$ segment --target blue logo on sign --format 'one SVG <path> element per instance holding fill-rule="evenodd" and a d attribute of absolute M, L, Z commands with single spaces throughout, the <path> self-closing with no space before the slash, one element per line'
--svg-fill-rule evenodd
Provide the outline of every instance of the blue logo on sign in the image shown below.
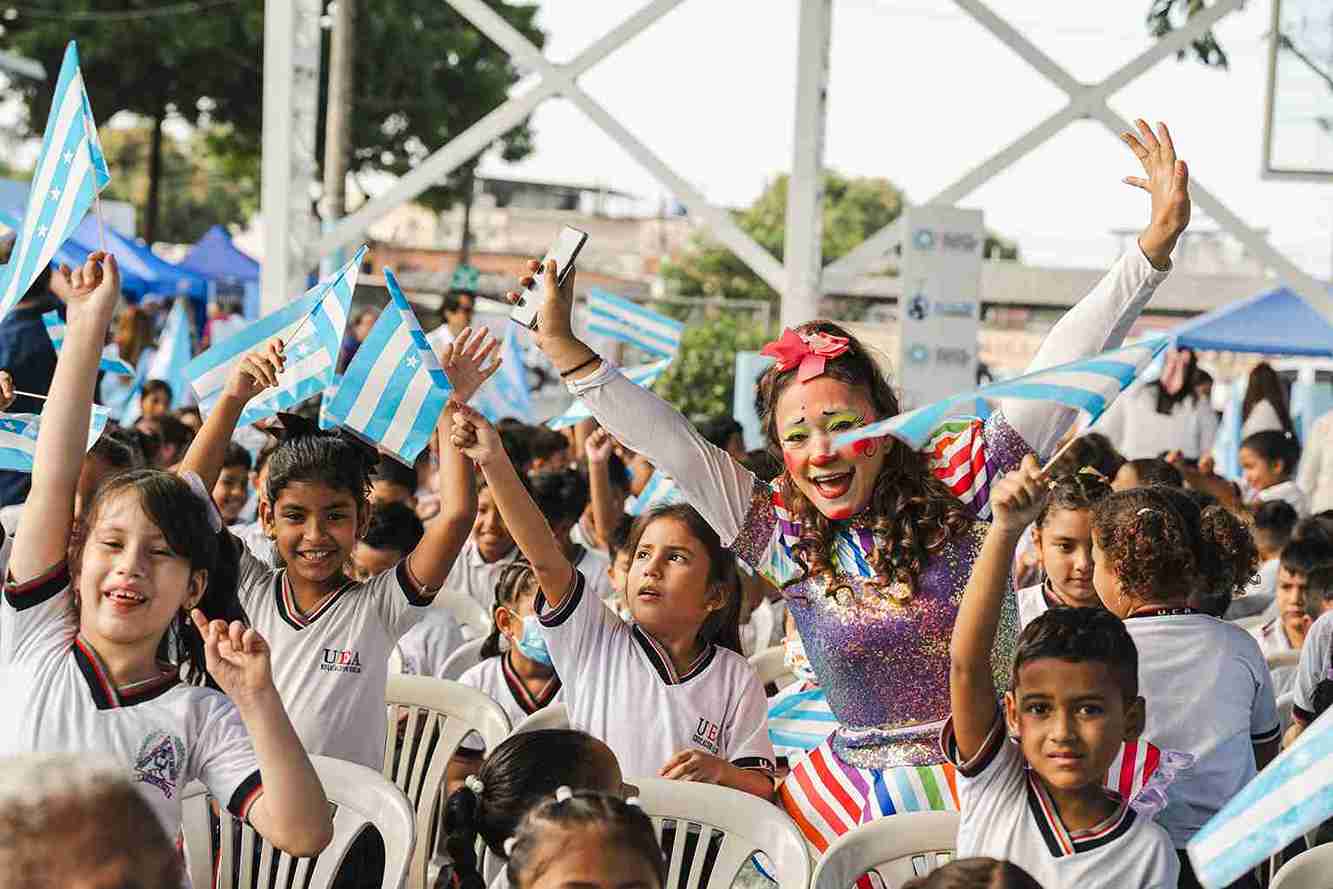
<path fill-rule="evenodd" d="M 934 232 L 928 229 L 918 229 L 913 235 L 913 242 L 916 248 L 923 251 L 933 250 L 935 246 L 935 236 Z"/>
<path fill-rule="evenodd" d="M 928 347 L 919 343 L 911 346 L 908 352 L 908 360 L 917 364 L 923 364 L 929 361 L 930 357 L 930 351 Z"/>

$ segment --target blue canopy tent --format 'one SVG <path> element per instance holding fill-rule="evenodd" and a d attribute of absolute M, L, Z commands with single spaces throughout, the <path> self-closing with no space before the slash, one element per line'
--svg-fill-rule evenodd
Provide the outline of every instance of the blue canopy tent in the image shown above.
<path fill-rule="evenodd" d="M 60 245 L 53 260 L 53 265 L 64 264 L 71 267 L 82 264 L 90 252 L 97 249 L 72 237 Z M 122 290 L 129 302 L 137 304 L 150 289 L 153 284 L 122 265 Z M 22 224 L 21 210 L 0 208 L 0 224 L 17 232 Z M 95 232 L 93 243 L 97 243 Z"/>
<path fill-rule="evenodd" d="M 182 269 L 202 275 L 212 280 L 220 290 L 234 290 L 242 295 L 243 311 L 247 318 L 257 317 L 260 273 L 259 263 L 235 247 L 230 236 L 222 225 L 214 225 L 191 249 L 180 265 Z"/>

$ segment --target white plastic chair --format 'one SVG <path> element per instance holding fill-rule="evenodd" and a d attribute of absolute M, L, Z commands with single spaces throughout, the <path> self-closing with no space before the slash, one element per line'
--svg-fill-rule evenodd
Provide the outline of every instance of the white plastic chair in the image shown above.
<path fill-rule="evenodd" d="M 548 705 L 527 716 L 513 728 L 510 736 L 525 732 L 543 729 L 568 729 L 570 726 L 567 707 L 564 703 L 558 702 Z"/>
<path fill-rule="evenodd" d="M 1269 885 L 1269 889 L 1330 889 L 1333 885 L 1333 844 L 1326 844 L 1307 850 L 1294 857 L 1279 869 Z"/>
<path fill-rule="evenodd" d="M 208 790 L 198 781 L 188 785 L 182 798 L 182 832 L 187 870 L 192 886 L 220 889 L 285 889 L 289 886 L 323 889 L 330 886 L 355 839 L 372 825 L 382 836 L 385 854 L 384 887 L 400 887 L 407 876 L 415 841 L 412 810 L 401 791 L 372 770 L 361 765 L 322 756 L 310 757 L 332 807 L 334 835 L 329 845 L 315 858 L 295 858 L 274 848 L 247 824 L 240 824 L 239 849 L 235 834 L 236 820 L 224 808 L 220 809 L 222 824 L 218 854 L 215 860 L 212 847 L 211 800 Z M 238 880 L 232 880 L 235 868 Z"/>
<path fill-rule="evenodd" d="M 785 665 L 785 646 L 778 645 L 769 647 L 753 655 L 749 659 L 763 685 L 767 686 L 771 683 L 780 689 L 795 681 L 795 677 Z"/>
<path fill-rule="evenodd" d="M 437 606 L 442 605 L 449 610 L 468 638 L 484 638 L 490 631 L 492 623 L 492 616 L 483 605 L 465 593 L 443 590 L 437 596 Z"/>
<path fill-rule="evenodd" d="M 456 680 L 466 671 L 481 662 L 481 650 L 484 646 L 485 638 L 479 638 L 465 642 L 447 657 L 441 668 L 441 679 Z"/>
<path fill-rule="evenodd" d="M 487 750 L 492 750 L 510 733 L 509 721 L 502 708 L 485 694 L 455 682 L 422 676 L 390 674 L 386 690 L 388 727 L 383 776 L 402 790 L 416 814 L 416 843 L 407 886 L 418 889 L 426 885 L 427 867 L 440 825 L 439 815 L 442 811 L 444 782 L 448 764 L 464 737 L 475 730 L 482 738 Z"/>
<path fill-rule="evenodd" d="M 1293 667 L 1299 664 L 1300 656 L 1300 649 L 1295 650 L 1276 652 L 1266 655 L 1265 660 L 1270 671 L 1281 668 L 1289 667 Z"/>
<path fill-rule="evenodd" d="M 862 824 L 837 839 L 824 853 L 815 869 L 811 889 L 848 889 L 865 874 L 874 871 L 888 889 L 896 889 L 908 880 L 927 874 L 953 860 L 960 820 L 958 813 L 929 811 L 893 815 Z"/>
<path fill-rule="evenodd" d="M 638 787 L 641 808 L 652 820 L 668 862 L 668 877 L 664 885 L 679 889 L 729 889 L 740 869 L 757 852 L 763 852 L 773 865 L 779 889 L 809 889 L 811 863 L 804 837 L 783 810 L 750 794 L 720 786 L 655 778 L 627 777 L 628 782 Z M 705 866 L 710 846 L 717 846 L 716 856 L 707 872 Z M 687 840 L 692 834 L 698 838 L 694 843 Z"/>

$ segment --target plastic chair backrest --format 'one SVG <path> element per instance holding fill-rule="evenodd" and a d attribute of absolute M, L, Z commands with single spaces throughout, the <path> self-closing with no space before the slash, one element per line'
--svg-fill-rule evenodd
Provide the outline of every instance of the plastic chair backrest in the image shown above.
<path fill-rule="evenodd" d="M 186 866 L 192 885 L 198 889 L 324 889 L 330 887 L 355 839 L 371 825 L 383 837 L 385 856 L 383 886 L 399 887 L 406 878 L 413 855 L 415 835 L 412 810 L 401 791 L 377 773 L 361 765 L 322 756 L 310 757 L 332 807 L 334 834 L 330 844 L 314 858 L 295 858 L 276 849 L 248 825 L 237 821 L 222 807 L 220 839 L 217 857 L 213 855 L 212 798 L 203 784 L 194 781 L 186 787 L 182 800 L 182 832 Z"/>
<path fill-rule="evenodd" d="M 445 590 L 438 593 L 436 604 L 447 608 L 469 637 L 484 637 L 489 633 L 492 622 L 492 616 L 485 607 L 470 596 L 460 592 L 452 592 Z"/>
<path fill-rule="evenodd" d="M 872 870 L 879 875 L 886 889 L 896 889 L 908 880 L 926 874 L 953 860 L 960 820 L 958 813 L 930 811 L 893 815 L 862 824 L 837 839 L 823 854 L 814 873 L 811 889 L 847 889 Z"/>
<path fill-rule="evenodd" d="M 747 793 L 719 786 L 655 778 L 628 777 L 626 781 L 638 787 L 641 808 L 652 820 L 668 862 L 668 877 L 665 885 L 677 889 L 729 889 L 740 870 L 755 852 L 763 852 L 777 871 L 773 875 L 781 889 L 809 889 L 811 862 L 805 841 L 799 830 L 781 808 Z M 716 848 L 716 856 L 710 859 L 710 848 Z"/>
<path fill-rule="evenodd" d="M 425 887 L 426 869 L 440 825 L 447 765 L 465 736 L 474 731 L 481 736 L 488 751 L 493 749 L 510 733 L 509 721 L 502 708 L 485 694 L 456 682 L 423 676 L 389 674 L 386 690 L 388 728 L 383 775 L 404 793 L 416 816 L 416 851 L 413 856 L 408 887 Z"/>
<path fill-rule="evenodd" d="M 757 674 L 762 685 L 767 686 L 771 683 L 775 685 L 780 689 L 794 681 L 795 677 L 787 667 L 785 663 L 785 646 L 778 645 L 766 648 L 753 655 L 749 659 Z"/>
<path fill-rule="evenodd" d="M 442 666 L 440 679 L 456 680 L 466 671 L 481 661 L 481 650 L 484 646 L 485 638 L 478 638 L 465 642 L 449 655 Z"/>
<path fill-rule="evenodd" d="M 1277 872 L 1269 885 L 1269 889 L 1329 889 L 1333 884 L 1333 844 L 1323 844 L 1301 853 L 1284 864 Z"/>
<path fill-rule="evenodd" d="M 511 735 L 542 729 L 568 729 L 570 726 L 567 707 L 564 703 L 557 702 L 548 705 L 527 716 L 513 728 Z"/>

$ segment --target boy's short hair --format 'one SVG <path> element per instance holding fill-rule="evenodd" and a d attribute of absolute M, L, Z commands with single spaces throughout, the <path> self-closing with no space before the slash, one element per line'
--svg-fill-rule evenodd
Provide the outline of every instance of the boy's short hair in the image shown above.
<path fill-rule="evenodd" d="M 1019 635 L 1011 673 L 1010 690 L 1016 690 L 1022 666 L 1031 661 L 1044 658 L 1054 658 L 1069 661 L 1093 661 L 1105 663 L 1127 701 L 1138 696 L 1138 661 L 1136 645 L 1120 618 L 1100 608 L 1075 608 L 1059 606 L 1050 609 L 1033 620 Z"/>
<path fill-rule="evenodd" d="M 530 460 L 544 460 L 568 450 L 570 445 L 569 441 L 561 432 L 543 427 L 535 427 L 531 432 L 529 445 L 530 455 Z"/>
<path fill-rule="evenodd" d="M 406 555 L 414 550 L 424 535 L 424 526 L 414 510 L 401 503 L 389 503 L 376 506 L 372 512 L 365 536 L 362 541 L 368 547 L 379 550 L 394 550 Z"/>
<path fill-rule="evenodd" d="M 1254 509 L 1253 516 L 1256 535 L 1264 535 L 1267 542 L 1271 545 L 1279 548 L 1285 545 L 1290 539 L 1299 519 L 1298 513 L 1290 503 L 1282 500 L 1262 502 Z"/>
<path fill-rule="evenodd" d="M 1280 556 L 1280 567 L 1294 574 L 1307 575 L 1321 564 L 1333 561 L 1333 548 L 1326 542 L 1316 537 L 1298 537 L 1287 544 L 1283 549 Z"/>
<path fill-rule="evenodd" d="M 178 454 L 182 457 L 194 438 L 193 430 L 174 416 L 168 414 L 155 418 L 160 430 L 159 434 L 163 444 L 178 446 Z"/>
<path fill-rule="evenodd" d="M 574 522 L 581 516 L 589 501 L 589 484 L 578 472 L 571 470 L 542 471 L 529 478 L 532 496 L 540 511 L 553 526 Z"/>
<path fill-rule="evenodd" d="M 608 536 L 607 544 L 609 555 L 613 563 L 619 553 L 628 545 L 630 534 L 634 521 L 634 516 L 626 514 L 621 516 L 619 520 Z"/>
<path fill-rule="evenodd" d="M 157 379 L 149 379 L 143 384 L 140 394 L 140 402 L 155 394 L 160 393 L 165 395 L 168 401 L 172 400 L 173 396 L 173 392 L 171 387 L 167 382 Z"/>
<path fill-rule="evenodd" d="M 248 472 L 252 469 L 253 461 L 249 451 L 237 442 L 233 441 L 228 444 L 224 457 L 221 469 L 241 468 Z"/>
<path fill-rule="evenodd" d="M 407 466 L 391 458 L 386 458 L 380 460 L 371 478 L 372 482 L 381 481 L 404 488 L 411 494 L 415 494 L 417 487 L 417 475 L 414 467 Z"/>
<path fill-rule="evenodd" d="M 701 436 L 711 444 L 720 449 L 726 449 L 727 445 L 733 436 L 743 434 L 743 426 L 731 416 L 714 416 L 701 421 L 696 425 Z"/>
<path fill-rule="evenodd" d="M 1313 620 L 1318 619 L 1323 613 L 1327 604 L 1333 601 L 1333 562 L 1323 562 L 1313 567 L 1306 575 L 1306 585 L 1302 594 L 1302 603 L 1305 613 Z"/>
<path fill-rule="evenodd" d="M 1160 485 L 1177 488 L 1183 488 L 1184 482 L 1183 477 L 1179 470 L 1162 458 L 1141 458 L 1128 461 L 1125 465 L 1129 466 L 1137 478 L 1141 487 Z"/>

